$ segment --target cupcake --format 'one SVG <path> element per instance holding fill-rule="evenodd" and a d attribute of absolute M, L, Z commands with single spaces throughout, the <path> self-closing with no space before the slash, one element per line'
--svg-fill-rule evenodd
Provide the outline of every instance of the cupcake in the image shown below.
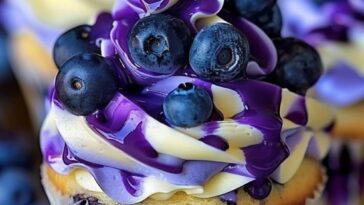
<path fill-rule="evenodd" d="M 336 123 L 333 129 L 333 135 L 336 139 L 334 145 L 326 162 L 330 177 L 328 189 L 328 196 L 329 204 L 360 204 L 364 201 L 359 201 L 364 192 L 364 162 L 363 158 L 364 128 L 364 122 L 362 118 L 364 111 L 364 79 L 363 75 L 364 67 L 364 61 L 360 55 L 364 50 L 363 38 L 364 36 L 364 6 L 363 2 L 355 0 L 329 1 L 300 0 L 294 1 L 282 0 L 280 3 L 285 18 L 284 35 L 296 36 L 315 46 L 318 50 L 323 60 L 324 66 L 326 70 L 323 76 L 316 85 L 313 90 L 315 97 L 332 106 L 337 118 Z"/>
<path fill-rule="evenodd" d="M 364 34 L 364 4 L 359 1 L 354 0 L 332 1 L 312 1 L 300 0 L 295 2 L 282 0 L 281 5 L 285 19 L 284 35 L 289 36 L 296 36 L 315 46 L 320 53 L 327 71 L 315 87 L 315 94 L 321 100 L 336 108 L 337 120 L 334 130 L 334 136 L 343 137 L 353 139 L 363 139 L 364 135 L 364 122 L 359 114 L 364 112 L 364 107 L 362 102 L 364 98 L 364 80 L 363 76 L 364 66 L 364 62 L 360 55 L 364 50 L 363 38 Z M 301 8 L 299 10 L 294 8 Z"/>
<path fill-rule="evenodd" d="M 148 1 L 118 0 L 111 14 L 103 13 L 98 16 L 94 25 L 88 27 L 82 25 L 68 31 L 58 38 L 54 47 L 54 61 L 58 68 L 58 73 L 48 97 L 49 110 L 41 131 L 41 147 L 44 159 L 42 170 L 42 181 L 51 204 L 280 204 L 311 204 L 318 199 L 325 183 L 326 175 L 319 161 L 328 153 L 330 141 L 328 136 L 334 121 L 334 115 L 325 105 L 304 95 L 306 90 L 316 82 L 322 71 L 322 66 L 318 53 L 310 46 L 298 40 L 280 38 L 280 12 L 274 1 L 230 1 L 226 3 L 222 0 Z M 266 16 L 276 16 L 268 21 Z M 304 75 L 308 69 L 312 75 Z M 297 78 L 300 82 L 292 84 Z M 269 36 L 277 39 L 273 42 Z"/>
<path fill-rule="evenodd" d="M 41 123 L 45 116 L 44 103 L 44 98 L 46 95 L 48 87 L 57 73 L 57 69 L 52 60 L 51 53 L 54 43 L 58 36 L 65 30 L 80 24 L 85 24 L 90 22 L 95 15 L 101 11 L 109 11 L 113 3 L 112 0 L 101 1 L 97 0 L 90 1 L 84 0 L 66 0 L 61 2 L 52 0 L 31 0 L 27 1 L 17 0 L 6 0 L 0 2 L 0 23 L 10 35 L 9 39 L 11 51 L 11 62 L 15 76 L 18 80 L 32 116 L 35 127 L 40 127 Z"/>

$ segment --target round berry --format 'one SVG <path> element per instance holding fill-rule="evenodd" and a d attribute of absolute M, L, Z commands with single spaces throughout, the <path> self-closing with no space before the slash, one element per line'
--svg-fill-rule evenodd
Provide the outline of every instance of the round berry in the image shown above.
<path fill-rule="evenodd" d="M 262 29 L 268 36 L 272 38 L 276 38 L 281 36 L 282 24 L 282 17 L 280 9 L 277 5 L 272 8 L 273 9 L 268 10 L 265 14 L 257 17 L 250 20 Z"/>
<path fill-rule="evenodd" d="M 129 36 L 128 42 L 129 46 L 129 50 L 132 58 L 135 62 L 146 70 L 152 72 L 159 74 L 170 74 L 187 64 L 188 53 L 192 40 L 190 31 L 186 24 L 180 19 L 168 15 L 158 14 L 154 14 L 147 17 L 140 19 L 133 28 Z"/>
<path fill-rule="evenodd" d="M 192 45 L 189 58 L 192 69 L 199 75 L 204 78 L 211 80 L 228 81 L 233 79 L 240 75 L 244 76 L 246 72 L 246 68 L 249 58 L 249 44 L 245 35 L 230 24 L 222 23 L 218 23 L 204 28 L 198 33 L 193 42 Z"/>
<path fill-rule="evenodd" d="M 81 54 L 72 58 L 62 66 L 56 78 L 56 94 L 63 105 L 67 110 L 76 115 L 83 115 L 85 116 L 91 114 L 97 110 L 105 107 L 114 96 L 118 89 L 118 80 L 117 75 L 114 69 L 108 61 L 102 57 L 96 54 Z"/>
<path fill-rule="evenodd" d="M 320 57 L 318 53 L 314 48 L 307 44 L 302 41 L 292 38 L 285 38 L 281 39 L 274 40 L 277 50 L 278 54 L 278 63 L 275 70 L 272 74 L 271 78 L 274 83 L 290 90 L 299 94 L 305 94 L 307 90 L 315 84 L 319 79 L 323 71 L 323 66 Z"/>
<path fill-rule="evenodd" d="M 95 42 L 92 42 L 89 36 L 91 30 L 91 26 L 87 25 L 80 25 L 69 30 L 64 33 L 56 40 L 53 51 L 53 57 L 56 65 L 60 69 L 63 64 L 74 56 L 84 53 L 100 53 L 100 47 L 96 46 Z"/>
<path fill-rule="evenodd" d="M 213 107 L 213 103 L 211 98 L 207 91 L 198 87 L 191 83 L 186 83 L 178 86 L 179 87 L 167 95 L 164 101 L 163 108 L 164 114 L 168 122 L 175 126 L 182 127 L 192 127 L 197 126 L 208 120 L 212 113 Z"/>
<path fill-rule="evenodd" d="M 269 179 L 263 178 L 261 179 L 257 179 L 251 182 L 244 186 L 244 190 L 251 196 L 256 199 L 261 200 L 265 199 L 271 192 L 272 188 L 272 184 Z"/>
<path fill-rule="evenodd" d="M 33 183 L 29 175 L 25 172 L 21 170 L 15 169 L 6 169 L 0 176 L 0 204 L 19 205 L 26 205 L 30 204 L 34 201 L 35 197 L 35 192 Z"/>
<path fill-rule="evenodd" d="M 266 11 L 270 9 L 276 4 L 277 0 L 230 0 L 230 6 L 240 15 L 246 18 L 250 19 L 263 15 Z"/>

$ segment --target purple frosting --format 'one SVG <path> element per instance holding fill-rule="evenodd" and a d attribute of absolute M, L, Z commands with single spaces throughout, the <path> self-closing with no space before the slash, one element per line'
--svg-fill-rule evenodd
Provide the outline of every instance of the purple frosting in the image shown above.
<path fill-rule="evenodd" d="M 141 188 L 147 176 L 158 176 L 172 184 L 179 185 L 197 185 L 202 186 L 218 173 L 225 172 L 249 178 L 260 179 L 257 183 L 249 184 L 249 193 L 256 198 L 262 198 L 270 193 L 270 182 L 268 178 L 289 155 L 289 149 L 282 140 L 281 136 L 283 120 L 279 114 L 282 98 L 282 89 L 277 86 L 256 80 L 272 72 L 277 61 L 277 56 L 273 43 L 258 27 L 243 18 L 234 16 L 227 12 L 220 12 L 223 0 L 188 0 L 180 1 L 171 7 L 168 0 L 151 0 L 143 2 L 136 0 L 117 1 L 112 15 L 104 13 L 100 14 L 92 30 L 91 35 L 94 40 L 99 40 L 103 56 L 112 59 L 116 68 L 119 72 L 123 87 L 114 97 L 106 108 L 86 117 L 86 122 L 91 129 L 107 142 L 139 162 L 135 167 L 128 167 L 124 165 L 112 166 L 106 162 L 97 164 L 88 159 L 77 156 L 77 150 L 73 150 L 67 146 L 59 132 L 43 129 L 41 136 L 42 151 L 46 162 L 54 169 L 62 174 L 66 174 L 74 168 L 79 167 L 86 169 L 91 173 L 104 192 L 114 200 L 122 203 L 129 204 L 140 202 L 149 196 L 143 195 Z M 134 63 L 130 56 L 127 44 L 128 35 L 131 29 L 138 19 L 157 11 L 162 11 L 184 20 L 195 35 L 197 31 L 194 20 L 197 15 L 217 15 L 229 22 L 245 33 L 251 45 L 253 60 L 248 63 L 248 79 L 238 79 L 232 82 L 220 83 L 212 83 L 198 79 L 189 66 L 170 75 L 158 75 L 149 72 Z M 235 91 L 243 102 L 246 109 L 230 118 L 235 122 L 242 125 L 249 125 L 259 130 L 263 136 L 263 141 L 255 145 L 240 148 L 246 159 L 246 164 L 234 164 L 219 162 L 181 159 L 177 157 L 157 152 L 147 139 L 143 126 L 145 122 L 143 117 L 149 116 L 168 126 L 173 127 L 166 122 L 162 114 L 162 106 L 164 97 L 181 83 L 192 83 L 206 90 L 212 96 L 212 86 L 218 86 Z M 215 135 L 214 131 L 219 128 L 221 120 L 225 117 L 216 107 L 210 120 L 202 125 L 204 134 L 200 139 L 203 143 L 215 149 L 224 151 L 229 148 L 229 144 L 220 136 Z M 304 97 L 297 97 L 297 101 L 285 118 L 305 127 L 307 121 L 307 112 Z M 63 110 L 62 106 L 52 90 L 51 99 L 54 105 Z M 226 201 L 234 201 L 234 195 L 225 193 L 221 198 Z M 52 119 L 47 119 L 45 125 L 52 123 Z"/>
<path fill-rule="evenodd" d="M 319 81 L 316 86 L 316 91 L 319 98 L 328 103 L 335 106 L 348 106 L 360 101 L 360 100 L 364 99 L 364 77 L 359 74 L 350 64 L 343 62 L 338 62 L 329 70 L 326 73 Z"/>

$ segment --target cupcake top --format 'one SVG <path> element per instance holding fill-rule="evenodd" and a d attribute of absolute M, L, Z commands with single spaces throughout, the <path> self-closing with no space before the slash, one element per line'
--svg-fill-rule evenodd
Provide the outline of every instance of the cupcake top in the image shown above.
<path fill-rule="evenodd" d="M 285 183 L 295 174 L 305 155 L 318 159 L 324 158 L 330 144 L 327 135 L 333 124 L 333 114 L 322 104 L 304 96 L 305 91 L 316 82 L 322 70 L 321 62 L 317 53 L 312 47 L 298 40 L 277 38 L 275 45 L 268 36 L 280 36 L 280 18 L 278 6 L 272 3 L 254 5 L 256 1 L 233 1 L 226 3 L 222 0 L 170 0 L 148 1 L 121 0 L 116 2 L 112 14 L 101 13 L 93 26 L 82 25 L 68 31 L 57 40 L 54 49 L 54 58 L 59 70 L 55 83 L 50 90 L 49 111 L 41 132 L 41 145 L 45 162 L 60 174 L 76 173 L 76 181 L 87 190 L 105 193 L 115 201 L 125 204 L 137 203 L 149 197 L 160 200 L 167 199 L 175 193 L 181 191 L 196 197 L 205 198 L 218 196 L 233 203 L 235 190 L 243 187 L 254 198 L 263 199 L 270 194 L 272 183 Z M 264 15 L 276 15 L 268 21 L 261 20 Z M 238 12 L 250 7 L 255 12 Z M 320 114 L 312 111 L 320 108 Z"/>
<path fill-rule="evenodd" d="M 363 1 L 357 0 L 338 0 L 334 1 L 324 0 L 299 0 L 295 1 L 281 0 L 280 3 L 285 18 L 284 35 L 289 36 L 296 36 L 317 47 L 323 59 L 323 61 L 328 70 L 321 80 L 317 84 L 315 88 L 316 93 L 319 98 L 329 104 L 341 107 L 356 104 L 364 99 L 364 66 L 361 54 L 364 50 L 363 38 L 364 36 L 364 5 Z"/>

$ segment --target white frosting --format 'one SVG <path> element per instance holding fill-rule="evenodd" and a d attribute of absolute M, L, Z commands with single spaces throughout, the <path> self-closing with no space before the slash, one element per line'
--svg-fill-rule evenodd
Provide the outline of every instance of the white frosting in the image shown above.
<path fill-rule="evenodd" d="M 261 143 L 263 139 L 262 133 L 254 127 L 237 123 L 232 120 L 227 120 L 220 122 L 219 127 L 210 133 L 220 136 L 226 140 L 230 146 L 226 151 L 219 150 L 199 141 L 200 136 L 206 134 L 202 127 L 173 129 L 148 116 L 143 116 L 135 111 L 127 121 L 128 125 L 135 128 L 138 123 L 143 121 L 143 128 L 146 138 L 157 152 L 166 154 L 189 160 L 199 160 L 216 161 L 240 164 L 245 164 L 244 154 L 239 148 Z M 67 144 L 78 157 L 92 159 L 96 163 L 127 170 L 140 169 L 141 163 L 107 142 L 89 127 L 84 117 L 75 116 L 53 104 L 44 125 L 44 130 L 59 130 Z M 271 177 L 281 183 L 287 182 L 296 172 L 306 154 L 320 159 L 328 152 L 329 140 L 325 133 L 312 132 L 323 127 L 325 123 L 320 123 L 319 116 L 330 112 L 325 106 L 320 107 L 321 113 L 314 112 L 312 109 L 308 109 L 308 115 L 315 120 L 308 121 L 312 123 L 312 131 L 304 131 L 300 135 L 294 136 L 294 140 L 290 139 L 283 139 L 287 144 L 290 150 L 290 155 L 276 170 Z M 224 172 L 220 172 L 202 186 L 183 186 L 171 184 L 152 175 L 146 177 L 143 181 L 142 192 L 153 198 L 162 200 L 167 199 L 175 193 L 181 191 L 196 197 L 205 198 L 216 196 L 236 189 L 255 179 Z M 76 170 L 75 179 L 81 187 L 91 191 L 101 192 L 102 191 L 90 173 L 84 170 Z M 283 90 L 282 95 L 281 114 L 286 114 L 299 96 Z M 288 120 L 284 120 L 284 130 L 298 126 Z M 317 102 L 306 99 L 307 108 L 319 106 Z M 212 89 L 214 96 L 221 92 L 222 88 Z M 240 112 L 242 107 L 236 106 L 231 109 Z M 223 107 L 221 110 L 230 113 L 234 113 Z M 233 91 L 226 94 L 234 97 Z M 322 117 L 321 120 L 331 120 Z M 238 104 L 244 105 L 240 100 Z M 237 103 L 239 99 L 235 99 Z"/>
<path fill-rule="evenodd" d="M 212 89 L 214 103 L 217 109 L 224 113 L 224 117 L 225 119 L 229 119 L 231 118 L 238 113 L 245 111 L 245 107 L 244 103 L 239 95 L 239 94 L 232 90 L 217 86 L 213 85 L 211 89 Z"/>

